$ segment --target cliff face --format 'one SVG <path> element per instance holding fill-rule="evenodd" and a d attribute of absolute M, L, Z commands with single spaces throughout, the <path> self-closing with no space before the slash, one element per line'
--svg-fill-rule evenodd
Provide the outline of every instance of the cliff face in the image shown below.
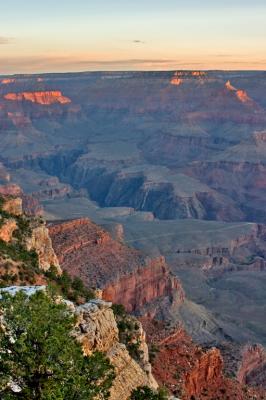
<path fill-rule="evenodd" d="M 120 278 L 106 286 L 103 290 L 103 297 L 107 300 L 112 301 L 117 304 L 123 304 L 126 308 L 128 312 L 135 312 L 147 309 L 150 315 L 156 313 L 156 306 L 149 309 L 148 305 L 154 301 L 167 297 L 171 302 L 175 302 L 177 305 L 183 301 L 184 295 L 180 282 L 175 277 L 171 276 L 162 256 L 158 258 L 148 261 L 146 267 L 138 268 L 132 273 Z"/>
<path fill-rule="evenodd" d="M 184 293 L 179 280 L 171 275 L 163 257 L 152 259 L 145 258 L 141 253 L 117 241 L 113 240 L 107 232 L 87 219 L 79 219 L 49 226 L 49 230 L 55 251 L 58 256 L 60 264 L 70 275 L 81 277 L 87 286 L 101 288 L 103 292 L 103 298 L 114 303 L 123 304 L 128 311 L 135 312 L 146 311 L 150 313 L 157 312 L 160 307 L 154 304 L 160 297 L 162 305 L 166 301 L 169 307 L 173 303 L 178 304 L 183 301 Z"/>
<path fill-rule="evenodd" d="M 32 249 L 37 253 L 39 264 L 39 268 L 48 271 L 52 265 L 57 269 L 59 274 L 61 271 L 57 257 L 53 249 L 49 232 L 44 222 L 35 217 L 29 218 L 23 215 L 23 196 L 22 191 L 17 185 L 8 185 L 6 186 L 0 186 L 0 193 L 1 197 L 0 212 L 1 216 L 0 223 L 0 239 L 7 243 L 11 243 L 13 247 L 17 245 L 24 247 L 29 253 Z M 16 254 L 16 250 L 9 254 Z M 19 259 L 19 254 L 14 258 Z M 14 236 L 15 230 L 17 234 Z"/>
<path fill-rule="evenodd" d="M 249 385 L 254 386 L 263 386 L 266 390 L 266 352 L 264 347 L 260 345 L 246 345 L 242 351 L 242 357 L 237 374 L 237 378 L 240 383 Z"/>
<path fill-rule="evenodd" d="M 147 339 L 151 350 L 153 353 L 152 370 L 155 377 L 159 384 L 164 384 L 169 390 L 174 395 L 185 400 L 197 399 L 198 400 L 223 400 L 227 399 L 244 400 L 248 400 L 257 399 L 264 400 L 266 393 L 262 390 L 245 387 L 235 380 L 225 377 L 223 370 L 223 359 L 219 350 L 215 348 L 204 350 L 199 346 L 195 344 L 182 327 L 173 328 L 169 329 L 161 322 L 144 319 L 142 321 L 145 329 L 148 335 Z"/>
<path fill-rule="evenodd" d="M 60 274 L 61 269 L 56 255 L 52 246 L 52 242 L 50 237 L 49 232 L 45 225 L 41 225 L 33 228 L 31 237 L 27 238 L 26 242 L 26 246 L 29 251 L 34 249 L 38 255 L 40 268 L 46 271 L 52 266 L 56 267 L 57 270 Z"/>
<path fill-rule="evenodd" d="M 158 386 L 150 372 L 146 372 L 142 368 L 129 354 L 125 346 L 119 342 L 119 334 L 118 329 L 111 306 L 111 303 L 107 303 L 101 300 L 95 300 L 81 306 L 76 309 L 77 318 L 78 317 L 76 330 L 75 334 L 77 339 L 82 345 L 85 354 L 88 355 L 95 351 L 100 351 L 104 352 L 111 362 L 115 369 L 116 377 L 112 386 L 110 400 L 127 400 L 132 390 L 140 386 L 146 385 L 155 389 Z"/>
<path fill-rule="evenodd" d="M 3 223 L 4 224 L 0 226 L 0 240 L 2 240 L 7 243 L 11 241 L 13 236 L 13 232 L 17 229 L 17 225 L 15 220 L 13 219 L 9 219 L 9 220 Z M 1 219 L 0 221 L 1 223 Z"/>
<path fill-rule="evenodd" d="M 31 92 L 13 93 L 9 93 L 4 96 L 5 101 L 6 100 L 13 101 L 30 101 L 30 102 L 39 104 L 44 105 L 49 105 L 57 103 L 62 104 L 66 104 L 71 103 L 71 100 L 67 97 L 63 96 L 61 91 L 45 91 L 43 92 Z"/>

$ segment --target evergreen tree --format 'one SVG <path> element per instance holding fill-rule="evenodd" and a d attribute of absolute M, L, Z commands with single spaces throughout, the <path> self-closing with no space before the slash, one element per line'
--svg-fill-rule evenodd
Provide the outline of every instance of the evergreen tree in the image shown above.
<path fill-rule="evenodd" d="M 84 357 L 81 347 L 71 335 L 75 321 L 75 318 L 64 303 L 56 304 L 54 300 L 44 292 L 40 291 L 29 297 L 19 291 L 14 297 L 3 293 L 0 302 L 0 316 L 2 313 L 2 325 L 0 319 L 0 398 L 4 400 L 18 399 L 29 400 L 78 400 L 105 399 L 109 398 L 109 392 L 114 376 L 113 368 L 103 354 L 98 352 L 89 357 Z"/>
<path fill-rule="evenodd" d="M 164 388 L 161 388 L 157 391 L 159 392 L 154 391 L 145 385 L 134 390 L 133 391 L 131 395 L 130 400 L 167 400 L 168 397 L 166 392 Z"/>

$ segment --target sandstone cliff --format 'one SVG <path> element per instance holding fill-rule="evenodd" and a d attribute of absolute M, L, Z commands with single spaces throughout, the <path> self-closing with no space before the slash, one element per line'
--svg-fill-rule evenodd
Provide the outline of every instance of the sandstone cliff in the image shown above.
<path fill-rule="evenodd" d="M 138 251 L 112 239 L 106 231 L 85 218 L 50 225 L 49 230 L 53 245 L 62 269 L 67 271 L 70 275 L 81 277 L 87 286 L 101 288 L 103 292 L 103 298 L 114 303 L 123 304 L 128 312 L 148 312 L 152 314 L 159 312 L 162 305 L 166 302 L 169 308 L 173 303 L 178 304 L 183 301 L 184 292 L 178 279 L 172 276 L 163 257 L 152 259 L 146 258 Z"/>
<path fill-rule="evenodd" d="M 77 339 L 82 345 L 85 354 L 88 355 L 97 350 L 105 353 L 115 368 L 116 376 L 111 391 L 111 400 L 127 400 L 132 390 L 140 386 L 146 385 L 153 388 L 157 388 L 157 384 L 150 371 L 144 371 L 140 365 L 129 355 L 125 345 L 119 342 L 119 332 L 110 303 L 105 302 L 101 300 L 92 300 L 90 303 L 77 307 L 76 312 L 78 318 L 76 332 L 75 332 Z"/>
<path fill-rule="evenodd" d="M 60 274 L 61 269 L 56 255 L 54 251 L 52 246 L 52 242 L 48 230 L 44 224 L 40 225 L 42 226 L 38 226 L 32 229 L 31 237 L 27 238 L 26 242 L 26 246 L 28 251 L 35 250 L 38 256 L 40 268 L 46 271 L 50 269 L 53 265 Z"/>
<path fill-rule="evenodd" d="M 8 243 L 9 242 L 12 240 L 13 234 L 17 227 L 16 221 L 14 219 L 10 219 L 7 221 L 3 222 L 2 226 L 1 223 L 1 218 L 0 220 L 0 240 L 1 240 Z"/>
<path fill-rule="evenodd" d="M 14 185 L 0 186 L 1 203 L 0 206 L 0 239 L 5 242 L 11 244 L 11 248 L 4 248 L 10 258 L 14 257 L 13 262 L 19 260 L 23 261 L 23 257 L 19 254 L 19 248 L 21 247 L 20 252 L 26 251 L 30 253 L 32 251 L 36 252 L 38 259 L 38 267 L 46 271 L 50 269 L 53 265 L 57 269 L 58 273 L 61 273 L 61 269 L 56 255 L 53 249 L 51 239 L 49 236 L 49 232 L 44 222 L 38 218 L 28 218 L 23 214 L 22 203 L 22 191 L 18 186 Z"/>

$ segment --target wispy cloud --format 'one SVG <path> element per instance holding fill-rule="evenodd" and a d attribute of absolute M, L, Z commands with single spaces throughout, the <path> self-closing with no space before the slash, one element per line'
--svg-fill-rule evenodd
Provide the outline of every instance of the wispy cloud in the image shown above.
<path fill-rule="evenodd" d="M 12 43 L 12 38 L 3 36 L 0 36 L 0 45 L 4 45 Z"/>
<path fill-rule="evenodd" d="M 185 59 L 141 58 L 107 59 L 93 58 L 87 55 L 75 55 L 59 56 L 55 55 L 51 56 L 39 55 L 40 56 L 8 57 L 0 56 L 0 74 L 16 73 L 49 72 L 76 71 L 97 71 L 146 70 L 165 70 L 188 69 L 255 69 L 266 70 L 266 59 L 260 58 L 250 60 L 232 59 L 231 57 L 225 58 L 221 58 L 221 61 L 211 62 L 207 60 L 201 61 L 200 59 L 185 61 Z"/>
<path fill-rule="evenodd" d="M 145 42 L 141 40 L 137 39 L 136 39 L 132 41 L 133 43 L 138 44 L 145 44 Z"/>

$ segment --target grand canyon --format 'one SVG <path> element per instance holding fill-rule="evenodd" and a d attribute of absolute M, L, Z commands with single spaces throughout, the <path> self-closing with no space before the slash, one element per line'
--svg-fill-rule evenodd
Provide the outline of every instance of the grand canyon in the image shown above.
<path fill-rule="evenodd" d="M 266 290 L 266 97 L 266 71 L 198 71 L 156 72 L 102 72 L 0 75 L 0 195 L 3 202 L 3 215 L 0 221 L 0 242 L 12 243 L 22 213 L 33 220 L 33 230 L 26 242 L 28 251 L 36 251 L 42 272 L 55 267 L 58 274 L 65 272 L 72 278 L 79 277 L 87 289 L 95 291 L 99 299 L 89 306 L 79 304 L 77 314 L 87 327 L 89 318 L 100 321 L 95 335 L 103 335 L 96 346 L 89 344 L 87 335 L 79 331 L 78 336 L 89 353 L 92 348 L 103 350 L 98 343 L 107 343 L 103 349 L 119 371 L 111 395 L 112 400 L 126 400 L 130 394 L 121 383 L 127 381 L 131 390 L 144 384 L 153 388 L 165 385 L 171 398 L 186 400 L 237 400 L 266 399 Z M 111 303 L 123 306 L 128 318 L 136 324 L 135 334 L 143 349 L 143 357 L 137 363 L 124 348 L 111 309 Z M 0 258 L 0 280 L 4 287 L 23 284 L 15 262 L 11 263 L 9 274 L 18 274 L 18 278 L 8 282 L 5 257 Z M 44 272 L 33 275 L 27 284 L 48 285 Z"/>

